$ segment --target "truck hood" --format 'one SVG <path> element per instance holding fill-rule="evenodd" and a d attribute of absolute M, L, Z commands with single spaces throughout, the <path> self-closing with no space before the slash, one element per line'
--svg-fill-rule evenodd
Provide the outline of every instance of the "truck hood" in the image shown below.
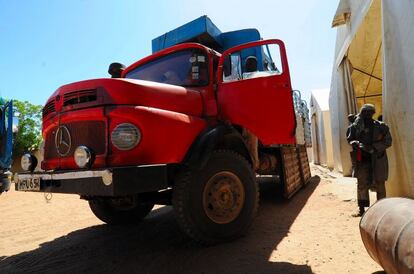
<path fill-rule="evenodd" d="M 177 112 L 194 116 L 201 116 L 203 112 L 203 103 L 201 94 L 198 91 L 178 86 L 153 82 L 149 81 L 129 79 L 119 79 L 103 78 L 77 82 L 65 85 L 56 90 L 54 94 L 49 98 L 44 109 L 44 115 L 49 106 L 54 105 L 57 112 L 100 105 L 125 105 L 144 106 Z"/>

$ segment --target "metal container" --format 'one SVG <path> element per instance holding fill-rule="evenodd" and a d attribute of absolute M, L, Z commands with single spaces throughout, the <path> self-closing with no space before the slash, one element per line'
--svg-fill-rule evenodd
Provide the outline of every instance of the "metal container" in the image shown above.
<path fill-rule="evenodd" d="M 360 231 L 363 242 L 369 254 L 377 263 L 381 265 L 388 274 L 396 273 L 400 274 L 409 273 L 414 273 L 414 200 L 403 198 L 391 198 L 380 200 L 368 209 L 361 219 L 360 226 Z"/>

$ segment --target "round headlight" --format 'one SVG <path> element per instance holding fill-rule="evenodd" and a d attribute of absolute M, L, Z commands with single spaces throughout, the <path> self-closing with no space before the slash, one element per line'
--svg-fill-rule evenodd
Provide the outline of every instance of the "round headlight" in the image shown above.
<path fill-rule="evenodd" d="M 38 162 L 36 157 L 32 155 L 27 153 L 28 154 L 24 154 L 21 159 L 21 166 L 23 170 L 28 171 L 34 171 L 34 170 L 36 167 Z"/>
<path fill-rule="evenodd" d="M 89 167 L 92 165 L 93 161 L 93 154 L 89 148 L 85 146 L 78 146 L 75 150 L 74 155 L 74 159 L 76 163 L 80 168 Z"/>
<path fill-rule="evenodd" d="M 122 150 L 129 150 L 135 147 L 140 141 L 141 137 L 141 133 L 139 129 L 135 126 L 129 123 L 122 123 L 115 127 L 111 134 L 111 139 L 112 143 L 117 149 Z"/>

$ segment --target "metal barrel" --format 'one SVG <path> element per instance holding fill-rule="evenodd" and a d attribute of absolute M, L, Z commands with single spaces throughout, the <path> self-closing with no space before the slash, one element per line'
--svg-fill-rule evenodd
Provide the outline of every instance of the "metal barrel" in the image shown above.
<path fill-rule="evenodd" d="M 414 200 L 405 198 L 390 198 L 380 200 L 367 210 L 361 219 L 360 224 L 360 231 L 363 242 L 370 256 L 389 274 L 396 273 L 401 274 L 410 273 L 414 273 Z"/>

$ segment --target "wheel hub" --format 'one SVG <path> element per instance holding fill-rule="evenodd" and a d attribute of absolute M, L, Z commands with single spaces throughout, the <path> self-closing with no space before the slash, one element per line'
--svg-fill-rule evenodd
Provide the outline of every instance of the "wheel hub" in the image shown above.
<path fill-rule="evenodd" d="M 118 210 L 130 210 L 136 207 L 136 199 L 133 197 L 126 197 L 122 198 L 114 199 L 109 199 L 108 202 L 110 206 Z"/>
<path fill-rule="evenodd" d="M 232 173 L 227 171 L 223 171 L 216 174 L 212 177 L 209 180 L 206 184 L 203 195 L 203 205 L 206 215 L 214 222 L 220 224 L 224 224 L 232 222 L 239 215 L 244 204 L 245 196 L 245 192 L 244 187 L 239 177 Z"/>

